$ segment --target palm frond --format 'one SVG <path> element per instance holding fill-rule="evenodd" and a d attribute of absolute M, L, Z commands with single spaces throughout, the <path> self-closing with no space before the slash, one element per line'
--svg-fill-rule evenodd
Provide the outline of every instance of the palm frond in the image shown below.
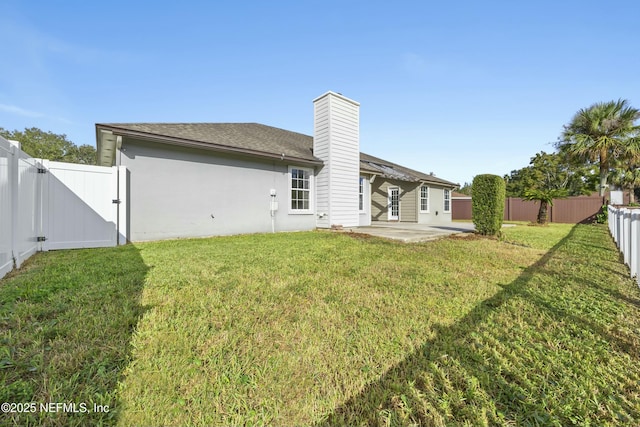
<path fill-rule="evenodd" d="M 553 206 L 553 200 L 556 199 L 566 198 L 568 195 L 567 189 L 529 189 L 524 192 L 523 198 L 524 200 L 545 202 L 552 206 Z"/>

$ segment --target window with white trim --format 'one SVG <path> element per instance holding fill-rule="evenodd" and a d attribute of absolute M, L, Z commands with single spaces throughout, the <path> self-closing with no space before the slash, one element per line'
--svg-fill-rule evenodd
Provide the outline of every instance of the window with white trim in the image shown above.
<path fill-rule="evenodd" d="M 450 212 L 451 204 L 451 193 L 449 189 L 444 189 L 444 212 Z"/>
<path fill-rule="evenodd" d="M 290 197 L 290 212 L 295 213 L 310 213 L 312 209 L 312 187 L 313 173 L 311 169 L 295 167 L 289 167 Z"/>
<path fill-rule="evenodd" d="M 420 189 L 420 212 L 423 213 L 429 213 L 429 187 L 427 186 L 421 186 Z"/>
<path fill-rule="evenodd" d="M 359 180 L 359 211 L 364 211 L 364 189 L 365 185 L 364 181 L 365 177 L 360 177 Z"/>

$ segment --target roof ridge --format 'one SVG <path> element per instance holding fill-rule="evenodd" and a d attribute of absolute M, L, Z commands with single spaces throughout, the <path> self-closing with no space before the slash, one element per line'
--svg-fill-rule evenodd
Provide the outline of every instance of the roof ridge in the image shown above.
<path fill-rule="evenodd" d="M 210 126 L 227 125 L 253 125 L 277 130 L 288 133 L 300 135 L 306 137 L 313 138 L 311 135 L 278 127 L 257 122 L 112 122 L 108 123 L 96 123 L 96 126 L 126 127 L 137 126 L 197 126 L 206 125 Z"/>

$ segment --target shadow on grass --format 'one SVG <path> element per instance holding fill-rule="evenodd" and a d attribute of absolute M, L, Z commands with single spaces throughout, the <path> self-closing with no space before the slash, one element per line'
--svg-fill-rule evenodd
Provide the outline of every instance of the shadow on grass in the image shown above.
<path fill-rule="evenodd" d="M 621 310 L 619 302 L 597 301 L 603 295 L 600 289 L 591 295 L 591 289 L 595 282 L 584 284 L 579 274 L 566 284 L 554 276 L 558 266 L 549 267 L 550 261 L 569 245 L 583 245 L 590 226 L 576 226 L 540 259 L 490 299 L 483 301 L 456 324 L 435 327 L 435 337 L 334 410 L 316 425 L 505 425 L 574 425 L 586 422 L 626 423 L 640 419 L 640 406 L 620 394 L 632 396 L 639 391 L 633 376 L 625 376 L 625 367 L 609 367 L 610 352 L 624 353 L 620 357 L 632 356 L 632 363 L 626 369 L 631 369 L 638 364 L 638 337 L 634 335 L 612 334 L 603 323 L 608 321 L 591 315 L 590 310 Z M 572 301 L 591 296 L 584 307 L 572 306 Z M 612 373 L 610 378 L 600 378 L 595 374 L 600 371 Z M 604 407 L 598 399 L 608 399 Z M 614 257 L 611 248 L 605 248 Z"/>
<path fill-rule="evenodd" d="M 147 309 L 139 303 L 148 269 L 136 247 L 131 244 L 114 248 L 56 251 L 36 254 L 19 271 L 0 281 L 0 329 L 3 337 L 0 358 L 1 402 L 22 403 L 33 402 L 36 406 L 27 411 L 6 412 L 0 413 L 0 425 L 45 425 L 50 426 L 111 425 L 116 423 L 118 410 L 117 389 L 123 370 L 129 362 L 131 337 L 140 318 Z M 46 406 L 63 402 L 66 406 Z"/>

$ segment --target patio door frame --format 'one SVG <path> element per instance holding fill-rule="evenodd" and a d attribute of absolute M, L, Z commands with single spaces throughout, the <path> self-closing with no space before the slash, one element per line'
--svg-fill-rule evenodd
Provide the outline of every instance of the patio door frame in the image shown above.
<path fill-rule="evenodd" d="M 396 186 L 391 186 L 387 188 L 388 198 L 387 212 L 388 214 L 388 221 L 399 221 L 400 217 L 400 188 Z M 394 192 L 395 194 L 395 200 L 394 197 Z M 395 208 L 393 207 L 395 203 Z M 396 215 L 393 213 L 396 212 Z"/>

